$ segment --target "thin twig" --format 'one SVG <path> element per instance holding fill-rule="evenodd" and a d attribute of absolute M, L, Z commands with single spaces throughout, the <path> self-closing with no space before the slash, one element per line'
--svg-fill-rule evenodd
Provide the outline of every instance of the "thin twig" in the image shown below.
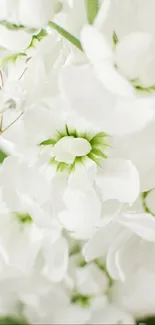
<path fill-rule="evenodd" d="M 8 130 L 13 124 L 17 122 L 17 120 L 23 115 L 23 111 L 18 117 L 5 128 L 1 131 L 1 134 Z"/>
<path fill-rule="evenodd" d="M 21 80 L 27 70 L 27 67 L 26 67 L 19 78 L 19 80 Z"/>

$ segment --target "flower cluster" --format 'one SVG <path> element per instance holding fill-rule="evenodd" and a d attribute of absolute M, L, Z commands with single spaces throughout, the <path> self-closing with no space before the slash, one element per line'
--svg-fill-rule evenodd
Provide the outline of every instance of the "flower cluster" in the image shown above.
<path fill-rule="evenodd" d="M 139 324 L 155 314 L 155 231 L 155 43 L 154 0 L 0 0 L 0 195 L 0 324 Z"/>

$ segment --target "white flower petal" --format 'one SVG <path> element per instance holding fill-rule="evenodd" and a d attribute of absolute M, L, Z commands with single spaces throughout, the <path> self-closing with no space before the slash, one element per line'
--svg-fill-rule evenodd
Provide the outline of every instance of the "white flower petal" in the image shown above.
<path fill-rule="evenodd" d="M 55 155 L 55 159 L 59 162 L 65 162 L 71 164 L 75 161 L 74 160 L 75 156 L 71 153 L 70 147 L 71 147 L 70 143 L 74 140 L 74 138 L 67 136 L 62 138 L 56 143 L 56 144 L 53 149 L 53 154 Z"/>
<path fill-rule="evenodd" d="M 76 283 L 77 289 L 80 294 L 90 296 L 99 294 L 103 294 L 108 288 L 108 279 L 104 272 L 98 268 L 98 266 L 94 264 L 90 264 L 82 268 L 77 268 L 76 271 Z"/>
<path fill-rule="evenodd" d="M 106 40 L 102 34 L 98 29 L 94 27 L 89 25 L 85 25 L 82 30 L 81 33 L 81 38 L 82 46 L 86 54 L 92 63 L 94 63 L 100 60 L 103 60 L 114 56 L 111 50 L 106 41 Z"/>
<path fill-rule="evenodd" d="M 45 265 L 44 274 L 54 282 L 61 282 L 67 270 L 68 266 L 68 244 L 66 239 L 62 237 L 61 237 L 53 243 L 49 241 L 47 241 L 45 246 L 44 249 Z"/>
<path fill-rule="evenodd" d="M 25 112 L 24 117 L 24 126 L 28 134 L 29 134 L 36 139 L 41 142 L 41 141 L 49 139 L 51 137 L 52 137 L 54 131 L 56 131 L 57 125 L 57 120 L 55 114 L 53 117 L 53 115 L 49 110 L 45 109 L 41 109 L 37 107 L 34 107 L 34 108 Z"/>
<path fill-rule="evenodd" d="M 88 262 L 94 259 L 105 255 L 109 249 L 110 246 L 117 234 L 120 228 L 120 225 L 116 223 L 112 223 L 112 222 L 107 225 L 99 230 L 95 234 L 88 242 L 84 247 L 83 252 L 83 254 L 87 262 Z"/>
<path fill-rule="evenodd" d="M 139 192 L 139 176 L 137 171 L 135 167 L 130 160 L 119 159 L 110 158 L 105 162 L 104 167 L 99 174 L 96 180 L 97 185 L 100 187 L 102 193 L 102 197 L 104 201 L 111 199 L 116 199 L 120 201 L 121 202 L 128 203 L 132 203 L 135 201 L 138 196 Z"/>
<path fill-rule="evenodd" d="M 75 109 L 81 117 L 83 117 L 90 122 L 96 127 L 100 128 L 100 130 L 106 132 L 111 135 L 119 135 L 130 134 L 142 129 L 155 117 L 154 102 L 154 97 L 133 98 L 117 96 L 104 88 L 100 81 L 96 78 L 92 68 L 88 65 L 80 67 L 66 66 L 62 71 L 60 81 L 61 91 L 72 109 Z"/>
<path fill-rule="evenodd" d="M 81 233 L 82 236 L 89 237 L 91 233 L 95 230 L 98 224 L 101 217 L 101 203 L 94 190 L 90 188 L 91 189 L 83 190 L 74 190 L 70 188 L 69 188 L 65 191 L 64 198 L 64 202 L 68 210 L 64 211 L 63 212 L 59 214 L 59 219 L 62 224 L 66 228 L 71 231 L 77 233 Z"/>
<path fill-rule="evenodd" d="M 125 229 L 122 229 L 117 235 L 114 239 L 108 252 L 107 257 L 107 267 L 108 271 L 112 278 L 124 280 L 125 277 L 122 269 L 120 264 L 119 255 L 119 249 L 129 240 L 132 235 L 133 234 L 129 231 Z"/>
<path fill-rule="evenodd" d="M 149 214 L 145 213 L 141 214 L 132 213 L 124 213 L 123 216 L 118 219 L 119 223 L 125 226 L 131 230 L 136 234 L 142 238 L 148 241 L 154 242 L 155 240 L 155 220 L 153 216 Z"/>
<path fill-rule="evenodd" d="M 0 25 L 0 45 L 5 48 L 11 51 L 18 52 L 20 52 L 24 50 L 30 45 L 32 38 L 32 36 L 24 31 L 22 30 L 15 30 L 15 31 L 8 29 L 4 26 Z"/>
<path fill-rule="evenodd" d="M 110 62 L 107 60 L 108 61 L 99 62 L 94 64 L 94 69 L 96 73 L 96 75 L 103 84 L 105 88 L 106 88 L 110 91 L 122 96 L 133 96 L 135 92 L 134 88 L 131 86 L 130 82 L 125 79 L 122 75 L 118 73 L 112 62 Z"/>
<path fill-rule="evenodd" d="M 71 173 L 71 175 L 69 177 L 68 183 L 70 188 L 77 189 L 86 189 L 84 190 L 90 189 L 93 185 L 95 178 L 97 170 L 97 167 L 95 163 L 89 159 L 88 158 L 89 162 L 88 161 L 83 164 L 77 165 L 76 169 L 75 169 L 74 173 Z"/>
<path fill-rule="evenodd" d="M 88 154 L 91 150 L 91 146 L 89 142 L 86 139 L 82 138 L 75 138 L 71 141 L 70 145 L 70 149 L 69 149 L 71 154 L 75 155 L 77 157 L 84 156 Z"/>
<path fill-rule="evenodd" d="M 25 0 L 20 0 L 19 9 L 19 15 L 21 24 L 25 25 L 23 26 L 28 26 L 37 28 L 41 28 L 45 26 L 52 17 L 53 13 L 53 10 L 55 2 L 54 2 L 50 0 L 36 0 L 30 1 L 32 0 L 23 1 Z"/>

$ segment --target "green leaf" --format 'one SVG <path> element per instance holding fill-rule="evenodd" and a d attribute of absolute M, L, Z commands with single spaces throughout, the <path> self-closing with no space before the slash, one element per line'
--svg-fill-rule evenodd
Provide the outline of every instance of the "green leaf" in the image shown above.
<path fill-rule="evenodd" d="M 80 39 L 78 39 L 63 28 L 55 23 L 51 21 L 48 24 L 49 27 L 55 30 L 62 36 L 75 46 L 80 50 L 83 51 L 81 44 L 82 43 L 78 40 Z"/>
<path fill-rule="evenodd" d="M 45 145 L 43 146 L 50 145 L 55 145 L 56 144 L 56 140 L 54 139 L 48 139 L 40 143 L 40 145 Z"/>
<path fill-rule="evenodd" d="M 88 20 L 89 24 L 93 24 L 94 21 L 98 12 L 99 8 L 99 0 L 85 0 L 87 15 Z"/>
<path fill-rule="evenodd" d="M 0 151 L 0 164 L 2 164 L 5 158 L 7 158 L 6 152 L 5 154 L 1 149 Z"/>
<path fill-rule="evenodd" d="M 1 317 L 0 320 L 0 325 L 22 325 L 26 324 L 26 322 L 22 320 L 17 319 L 14 317 L 8 316 L 4 316 L 6 317 Z"/>
<path fill-rule="evenodd" d="M 113 33 L 113 42 L 115 46 L 116 46 L 119 41 L 118 37 L 115 31 Z"/>
<path fill-rule="evenodd" d="M 148 317 L 137 320 L 137 325 L 143 325 L 141 324 L 148 325 L 154 325 L 155 323 L 155 316 L 151 316 L 150 314 L 150 318 L 148 315 Z"/>

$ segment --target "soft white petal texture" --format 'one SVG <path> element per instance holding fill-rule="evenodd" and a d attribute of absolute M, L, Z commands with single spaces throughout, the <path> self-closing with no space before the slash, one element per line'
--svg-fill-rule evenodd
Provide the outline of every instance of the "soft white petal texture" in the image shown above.
<path fill-rule="evenodd" d="M 117 137 L 113 138 L 113 145 L 112 143 L 113 151 L 113 156 L 117 157 L 123 157 L 127 159 L 131 159 L 131 160 L 137 168 L 141 175 L 142 177 L 144 173 L 145 180 L 147 176 L 145 174 L 150 171 L 150 176 L 148 176 L 148 183 L 152 173 L 152 187 L 154 187 L 153 182 L 153 176 L 155 161 L 155 148 L 154 144 L 155 130 L 155 125 L 154 118 L 151 124 L 150 122 L 143 130 L 132 135 L 128 135 L 123 137 Z"/>
<path fill-rule="evenodd" d="M 30 1 L 32 0 L 23 1 L 25 0 L 20 0 L 19 9 L 19 17 L 20 21 L 23 25 L 37 28 L 41 28 L 45 26 L 52 17 L 53 16 L 54 2 L 55 1 L 47 0 L 36 0 Z"/>
<path fill-rule="evenodd" d="M 70 137 L 62 137 L 64 138 L 60 139 L 54 147 L 53 149 L 53 153 L 55 157 L 55 159 L 59 162 L 65 162 L 71 164 L 74 162 L 74 156 L 70 151 L 70 142 L 71 142 L 74 140 Z"/>
<path fill-rule="evenodd" d="M 6 253 L 6 261 L 8 265 L 11 265 L 22 271 L 25 274 L 31 271 L 35 261 L 35 259 L 40 249 L 41 245 L 42 235 L 40 230 L 34 225 L 26 225 L 23 229 L 14 216 L 8 215 L 1 215 L 0 223 L 1 227 L 0 245 Z"/>
<path fill-rule="evenodd" d="M 73 142 L 72 140 L 70 144 L 70 149 L 69 149 L 71 153 L 75 156 L 79 157 L 82 156 L 86 156 L 91 150 L 91 146 L 90 144 L 86 139 L 82 138 L 74 138 Z"/>
<path fill-rule="evenodd" d="M 46 265 L 44 270 L 44 274 L 54 282 L 61 282 L 67 270 L 68 266 L 68 244 L 66 239 L 62 237 L 60 237 L 55 242 L 51 242 L 53 241 L 48 239 L 44 246 L 44 254 Z"/>
<path fill-rule="evenodd" d="M 115 279 L 119 279 L 120 278 L 123 282 L 125 277 L 125 276 L 121 267 L 121 262 L 119 258 L 119 250 L 125 245 L 127 241 L 131 238 L 132 234 L 131 232 L 125 229 L 122 229 L 116 236 L 113 241 L 113 242 L 110 247 L 107 254 L 107 260 L 106 258 L 108 273 L 109 271 L 110 276 Z"/>
<path fill-rule="evenodd" d="M 104 256 L 107 252 L 113 240 L 116 236 L 120 229 L 120 225 L 115 223 L 109 223 L 108 225 L 104 227 L 97 231 L 93 237 L 92 237 L 84 247 L 83 253 L 86 260 L 87 261 L 93 260 L 94 259 L 98 257 Z"/>
<path fill-rule="evenodd" d="M 27 1 L 21 0 L 2 0 L 0 1 L 1 11 L 0 16 L 0 20 L 5 21 L 5 20 L 11 23 L 18 25 L 23 25 L 27 27 L 34 28 L 41 28 L 45 26 L 52 17 L 53 15 L 53 11 L 55 3 L 55 0 L 54 1 L 48 0 L 36 0 L 32 1 L 28 0 Z M 34 14 L 35 11 L 35 16 Z"/>
<path fill-rule="evenodd" d="M 84 161 L 84 164 L 77 165 L 77 166 L 74 172 L 70 174 L 68 182 L 69 186 L 74 189 L 89 189 L 93 186 L 97 171 L 97 166 L 95 162 L 88 158 L 88 159 Z"/>
<path fill-rule="evenodd" d="M 98 62 L 98 61 L 113 57 L 113 54 L 105 39 L 103 34 L 99 32 L 100 31 L 96 28 L 90 25 L 85 25 L 81 32 L 81 40 L 83 49 L 86 54 L 92 63 Z"/>
<path fill-rule="evenodd" d="M 20 52 L 24 50 L 30 45 L 32 38 L 31 34 L 29 34 L 22 30 L 13 31 L 13 30 L 8 29 L 4 26 L 0 25 L 0 45 L 5 48 L 11 51 L 18 52 Z"/>
<path fill-rule="evenodd" d="M 127 35 L 128 35 L 132 32 L 138 31 L 139 32 L 146 32 L 154 34 L 154 16 L 155 4 L 153 0 L 148 0 L 147 2 L 144 0 L 139 0 L 133 1 L 127 0 L 122 2 L 117 0 L 112 1 L 108 0 L 104 0 L 103 5 L 105 1 L 105 6 L 106 7 L 102 6 L 98 15 L 99 17 L 97 26 L 100 30 L 106 34 L 108 41 L 112 43 L 112 36 L 114 31 L 115 31 L 120 41 Z M 145 15 L 147 11 L 147 16 Z M 106 12 L 106 17 L 104 17 Z M 132 25 L 131 23 L 132 20 Z"/>
<path fill-rule="evenodd" d="M 102 308 L 95 313 L 94 313 L 92 317 L 91 324 L 108 324 L 106 325 L 115 324 L 125 324 L 123 325 L 129 324 L 133 325 L 135 324 L 134 317 L 131 316 L 130 313 L 127 312 L 118 307 L 117 305 L 115 306 L 114 304 L 110 304 L 103 309 Z"/>
<path fill-rule="evenodd" d="M 76 138 L 69 136 L 65 136 L 58 141 L 54 147 L 53 152 L 56 158 L 56 160 L 60 162 L 73 163 L 75 157 L 79 157 L 87 155 L 91 150 L 91 146 L 89 142 L 85 139 L 81 138 Z"/>
<path fill-rule="evenodd" d="M 77 268 L 76 271 L 76 280 L 78 292 L 83 295 L 89 296 L 106 292 L 106 291 L 108 287 L 108 279 L 104 273 L 94 264 L 89 264 L 91 265 L 88 265 L 83 268 Z"/>
<path fill-rule="evenodd" d="M 111 61 L 106 60 L 106 61 L 94 63 L 94 70 L 98 79 L 99 79 L 105 88 L 110 91 L 118 95 L 123 96 L 123 97 L 128 96 L 129 98 L 133 96 L 135 92 L 129 81 L 128 81 L 118 72 L 114 66 Z"/>
<path fill-rule="evenodd" d="M 128 278 L 125 283 L 118 281 L 115 286 L 113 291 L 114 295 L 114 300 L 117 300 L 118 303 L 122 305 L 122 303 L 125 307 L 127 309 L 132 313 L 138 318 L 145 318 L 146 315 L 153 315 L 155 306 L 154 299 L 154 288 L 153 284 L 155 280 L 155 276 L 154 271 L 150 270 L 146 270 L 145 268 L 141 268 L 135 272 L 129 277 Z"/>
<path fill-rule="evenodd" d="M 119 222 L 131 230 L 136 234 L 145 240 L 153 242 L 155 241 L 155 221 L 154 217 L 150 214 L 144 213 L 145 214 L 140 214 L 132 213 L 134 214 L 128 213 L 124 213 L 123 217 L 119 219 Z"/>
<path fill-rule="evenodd" d="M 140 175 L 141 179 L 141 191 L 144 192 L 149 190 L 153 188 L 155 188 L 155 165 L 146 172 Z"/>
<path fill-rule="evenodd" d="M 120 72 L 127 78 L 130 80 L 134 80 L 138 79 L 141 84 L 146 87 L 152 86 L 155 82 L 154 60 L 153 59 L 155 51 L 155 44 L 153 35 L 149 33 L 140 33 L 131 33 L 127 36 L 120 42 L 119 41 L 116 47 L 116 63 Z"/>
<path fill-rule="evenodd" d="M 101 203 L 97 195 L 93 189 L 88 189 L 84 191 L 78 190 L 74 190 L 70 188 L 69 188 L 65 191 L 64 198 L 64 202 L 68 210 L 65 211 L 59 214 L 59 219 L 63 226 L 67 229 L 73 232 L 78 233 L 89 238 L 90 234 L 94 231 L 98 224 L 101 217 Z"/>
<path fill-rule="evenodd" d="M 122 159 L 121 159 L 110 158 L 105 161 L 103 168 L 99 173 L 96 179 L 96 184 L 100 187 L 102 195 L 103 200 L 105 201 L 109 199 L 116 199 L 120 201 L 120 202 L 129 203 L 133 203 L 136 199 L 138 197 L 139 191 L 139 176 L 137 170 L 130 160 L 129 161 Z"/>
<path fill-rule="evenodd" d="M 28 135 L 31 135 L 32 139 L 34 142 L 33 138 L 37 141 L 46 140 L 50 138 L 52 138 L 53 134 L 55 135 L 57 128 L 59 131 L 59 127 L 61 130 L 62 124 L 62 120 L 57 114 L 53 114 L 50 110 L 42 108 L 35 107 L 32 109 L 27 111 L 24 116 L 24 126 Z"/>
<path fill-rule="evenodd" d="M 132 276 L 135 272 L 145 267 L 149 269 L 149 268 L 154 267 L 154 262 L 152 261 L 152 257 L 154 254 L 154 248 L 151 243 L 141 239 L 137 236 L 131 234 L 131 237 L 130 235 L 130 231 L 129 234 L 126 234 L 126 240 L 124 240 L 118 249 L 115 250 L 113 245 L 113 253 L 112 251 L 108 253 L 109 257 L 109 268 L 110 268 L 114 278 L 119 279 L 124 281 L 124 285 L 128 278 L 128 277 Z"/>
<path fill-rule="evenodd" d="M 129 96 L 134 94 L 134 90 L 128 81 L 127 81 L 119 74 L 114 66 L 114 59 L 112 51 L 106 40 L 101 32 L 97 28 L 90 26 L 85 26 L 82 31 L 81 35 L 82 45 L 85 52 L 88 57 L 93 64 L 94 70 L 95 68 L 96 75 L 106 88 L 111 91 L 115 93 L 123 96 L 127 95 Z"/>
<path fill-rule="evenodd" d="M 62 69 L 60 84 L 62 92 L 71 109 L 76 110 L 79 115 L 87 120 L 103 131 L 111 135 L 119 135 L 130 134 L 142 129 L 155 117 L 154 104 L 154 97 L 133 98 L 116 96 L 111 92 L 105 89 L 101 82 L 96 77 L 92 68 L 88 65 L 80 67 L 68 66 Z"/>

